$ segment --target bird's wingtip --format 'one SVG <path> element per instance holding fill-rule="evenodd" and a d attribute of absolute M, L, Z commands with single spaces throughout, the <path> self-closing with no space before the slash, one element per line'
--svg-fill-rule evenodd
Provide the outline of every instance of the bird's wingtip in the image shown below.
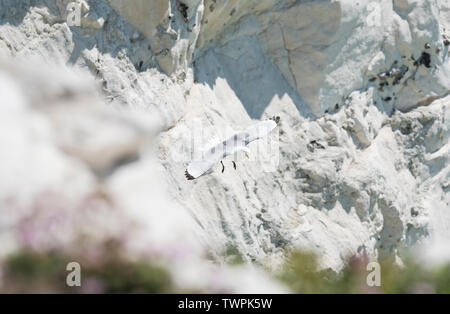
<path fill-rule="evenodd" d="M 278 116 L 274 116 L 270 118 L 270 120 L 274 121 L 278 126 L 280 122 L 280 117 Z"/>
<path fill-rule="evenodd" d="M 185 173 L 185 177 L 186 175 L 187 180 L 194 180 L 195 178 L 190 174 L 189 173 L 186 169 Z"/>

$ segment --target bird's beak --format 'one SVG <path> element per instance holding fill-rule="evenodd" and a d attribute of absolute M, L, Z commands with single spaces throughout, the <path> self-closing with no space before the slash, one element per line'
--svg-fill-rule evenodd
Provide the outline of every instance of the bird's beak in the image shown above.
<path fill-rule="evenodd" d="M 250 159 L 249 155 L 246 153 L 245 152 L 245 156 L 249 159 Z"/>

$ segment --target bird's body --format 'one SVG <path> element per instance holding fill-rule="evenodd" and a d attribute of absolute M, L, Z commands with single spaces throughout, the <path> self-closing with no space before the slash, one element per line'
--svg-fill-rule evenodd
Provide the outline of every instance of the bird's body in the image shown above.
<path fill-rule="evenodd" d="M 192 180 L 211 172 L 213 167 L 220 162 L 227 156 L 243 150 L 248 158 L 250 151 L 246 146 L 251 142 L 266 136 L 274 129 L 276 128 L 279 118 L 279 117 L 259 122 L 249 127 L 243 131 L 235 134 L 224 141 L 214 145 L 210 148 L 204 151 L 202 159 L 190 162 L 185 172 L 185 175 L 188 180 Z M 235 164 L 233 164 L 234 168 L 236 169 Z M 224 168 L 223 166 L 222 173 Z"/>

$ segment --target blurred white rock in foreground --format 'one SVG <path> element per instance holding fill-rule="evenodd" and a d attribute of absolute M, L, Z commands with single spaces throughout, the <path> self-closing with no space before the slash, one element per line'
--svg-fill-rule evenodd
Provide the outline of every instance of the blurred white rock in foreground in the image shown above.
<path fill-rule="evenodd" d="M 195 235 L 196 223 L 184 208 L 170 200 L 164 184 L 164 170 L 151 153 L 157 124 L 149 117 L 145 119 L 146 114 L 125 110 L 119 111 L 106 105 L 98 96 L 94 81 L 85 73 L 78 73 L 64 67 L 49 67 L 36 62 L 19 65 L 3 61 L 0 64 L 0 94 L 2 95 L 0 145 L 2 149 L 0 160 L 2 178 L 0 182 L 0 253 L 2 257 L 23 247 L 43 252 L 54 250 L 66 252 L 84 259 L 100 258 L 102 241 L 117 240 L 126 250 L 121 253 L 132 259 L 154 256 L 166 261 L 169 271 L 173 272 L 179 289 L 198 289 L 198 291 L 275 292 L 286 290 L 250 266 L 223 268 L 203 258 L 208 252 Z"/>

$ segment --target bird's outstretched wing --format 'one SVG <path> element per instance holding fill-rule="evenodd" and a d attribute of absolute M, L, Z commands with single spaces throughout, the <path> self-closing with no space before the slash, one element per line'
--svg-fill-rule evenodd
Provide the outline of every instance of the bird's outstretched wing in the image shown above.
<path fill-rule="evenodd" d="M 260 138 L 264 137 L 274 129 L 277 125 L 277 120 L 266 120 L 255 124 L 242 131 L 235 134 L 226 140 L 215 145 L 214 145 L 203 153 L 202 159 L 192 161 L 188 166 L 185 172 L 185 175 L 188 180 L 192 180 L 197 178 L 204 174 L 225 157 L 238 151 L 247 149 L 244 147 L 249 143 Z"/>
<path fill-rule="evenodd" d="M 217 153 L 213 154 L 209 154 L 205 155 L 202 159 L 192 161 L 188 166 L 185 172 L 185 175 L 188 180 L 193 180 L 199 177 L 204 174 L 209 170 L 222 159 L 222 155 L 220 153 Z"/>
<path fill-rule="evenodd" d="M 226 140 L 215 145 L 203 152 L 203 155 L 201 159 L 192 161 L 188 166 L 185 172 L 185 175 L 188 180 L 192 180 L 197 178 L 204 174 L 213 167 L 225 157 L 235 152 L 243 149 L 242 141 L 239 142 L 235 141 L 236 135 Z"/>
<path fill-rule="evenodd" d="M 276 128 L 277 124 L 276 120 L 268 120 L 262 121 L 250 126 L 242 132 L 245 139 L 245 145 L 246 145 L 251 142 L 264 137 L 268 135 L 272 130 Z"/>

